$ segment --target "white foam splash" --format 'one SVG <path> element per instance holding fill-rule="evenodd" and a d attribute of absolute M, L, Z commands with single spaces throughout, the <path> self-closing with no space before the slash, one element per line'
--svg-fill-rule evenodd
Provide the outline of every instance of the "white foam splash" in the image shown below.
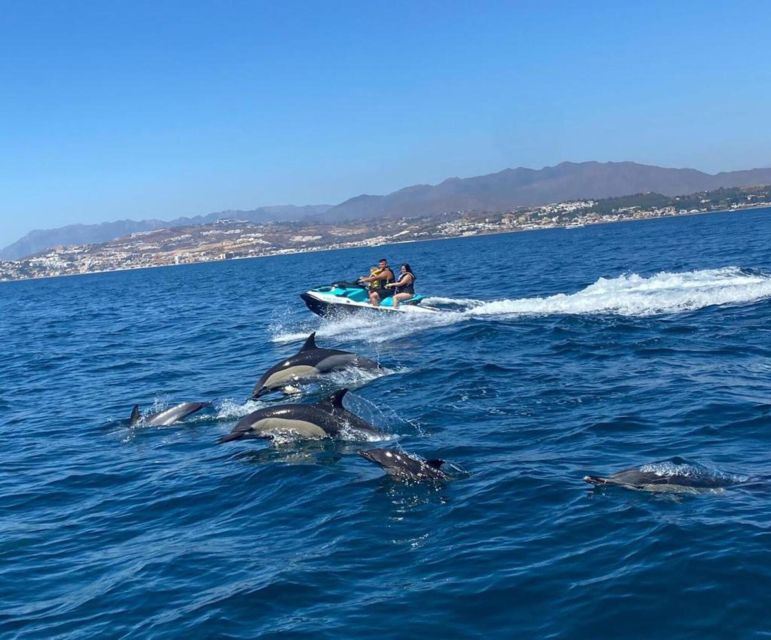
<path fill-rule="evenodd" d="M 448 298 L 439 296 L 432 296 L 424 299 L 424 304 L 429 307 L 435 308 L 440 307 L 453 307 L 457 310 L 461 310 L 464 308 L 472 307 L 480 305 L 484 303 L 484 300 Z"/>
<path fill-rule="evenodd" d="M 600 278 L 593 284 L 573 294 L 561 294 L 545 297 L 495 301 L 476 306 L 469 311 L 472 316 L 513 314 L 542 315 L 567 314 L 612 314 L 641 317 L 661 314 L 686 312 L 716 305 L 748 303 L 771 297 L 771 276 L 747 272 L 737 267 L 726 267 L 721 269 L 703 270 L 677 273 L 661 272 L 648 278 L 635 274 L 622 275 L 616 278 Z"/>
<path fill-rule="evenodd" d="M 263 401 L 248 400 L 245 402 L 237 402 L 230 399 L 226 399 L 217 404 L 216 409 L 216 420 L 225 420 L 242 417 L 267 405 Z"/>
<path fill-rule="evenodd" d="M 371 382 L 379 378 L 409 371 L 405 368 L 395 369 L 384 368 L 376 369 L 364 369 L 353 367 L 349 367 L 344 369 L 330 373 L 325 376 L 324 381 L 336 387 L 358 388 Z"/>
<path fill-rule="evenodd" d="M 300 434 L 292 430 L 284 430 L 278 431 L 270 432 L 269 439 L 270 444 L 275 447 L 283 447 L 292 444 L 296 444 L 300 442 L 309 440 Z"/>
<path fill-rule="evenodd" d="M 327 338 L 370 329 L 385 319 L 376 314 L 362 313 L 357 315 L 353 315 L 332 319 L 323 319 L 320 326 L 315 329 L 317 338 Z M 299 331 L 294 328 L 287 330 L 281 325 L 272 326 L 273 334 L 272 341 L 278 343 L 303 342 L 313 330 L 302 327 Z"/>
<path fill-rule="evenodd" d="M 316 331 L 317 338 L 326 339 L 342 338 L 346 341 L 365 341 L 373 343 L 383 343 L 431 327 L 452 324 L 464 318 L 463 314 L 446 312 L 427 314 L 393 314 L 383 315 L 362 313 L 354 316 L 331 319 L 323 319 Z M 272 341 L 279 343 L 299 341 L 307 338 L 307 333 L 288 331 L 282 329 L 272 336 Z"/>
<path fill-rule="evenodd" d="M 689 462 L 682 460 L 668 460 L 645 464 L 640 466 L 639 470 L 644 473 L 652 473 L 660 477 L 704 479 L 711 480 L 720 480 L 728 482 L 744 482 L 748 480 L 749 476 L 730 473 L 721 471 L 714 467 L 698 463 Z"/>
<path fill-rule="evenodd" d="M 292 385 L 286 385 L 281 389 L 284 394 L 290 397 L 293 396 L 300 396 L 302 393 L 302 389 L 300 386 Z"/>
<path fill-rule="evenodd" d="M 398 436 L 387 432 L 373 433 L 365 432 L 357 429 L 349 424 L 345 424 L 339 431 L 338 438 L 345 441 L 364 442 L 387 442 L 397 439 Z"/>
<path fill-rule="evenodd" d="M 689 312 L 716 305 L 746 304 L 771 298 L 771 276 L 731 266 L 722 268 L 677 272 L 660 272 L 648 277 L 628 273 L 614 278 L 599 278 L 596 282 L 577 292 L 541 297 L 506 299 L 486 302 L 475 299 L 452 299 L 436 297 L 426 298 L 425 305 L 456 307 L 430 314 L 364 314 L 336 319 L 323 319 L 316 332 L 319 337 L 333 338 L 339 336 L 348 340 L 361 340 L 374 343 L 389 341 L 427 329 L 464 322 L 474 318 L 488 318 L 561 315 L 614 315 L 641 317 Z M 281 326 L 272 338 L 276 343 L 304 340 L 309 332 L 287 331 Z"/>

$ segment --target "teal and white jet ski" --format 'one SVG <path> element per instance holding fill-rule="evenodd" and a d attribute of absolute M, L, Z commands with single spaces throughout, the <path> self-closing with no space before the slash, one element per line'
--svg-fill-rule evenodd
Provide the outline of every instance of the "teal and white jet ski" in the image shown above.
<path fill-rule="evenodd" d="M 390 313 L 434 313 L 435 310 L 418 306 L 426 297 L 417 293 L 410 300 L 400 301 L 398 308 L 394 308 L 392 297 L 385 298 L 377 308 L 370 304 L 368 290 L 365 286 L 355 282 L 337 282 L 330 285 L 319 287 L 300 294 L 308 309 L 320 316 L 332 316 L 345 313 L 355 313 L 363 311 Z"/>

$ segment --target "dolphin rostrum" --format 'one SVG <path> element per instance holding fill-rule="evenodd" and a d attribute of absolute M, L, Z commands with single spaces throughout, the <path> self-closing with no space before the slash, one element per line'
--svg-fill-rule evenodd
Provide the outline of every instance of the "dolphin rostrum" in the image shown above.
<path fill-rule="evenodd" d="M 583 478 L 585 482 L 598 486 L 618 486 L 630 489 L 663 492 L 693 492 L 715 490 L 746 481 L 747 478 L 714 470 L 699 464 L 690 462 L 680 457 L 676 457 L 669 460 L 647 464 L 617 472 L 607 477 L 588 475 Z"/>
<path fill-rule="evenodd" d="M 345 429 L 367 436 L 383 436 L 383 434 L 365 420 L 343 408 L 342 401 L 348 390 L 343 388 L 326 399 L 314 404 L 285 404 L 259 409 L 241 418 L 230 433 L 220 438 L 218 442 L 223 443 L 246 438 L 270 438 L 283 435 L 309 439 L 319 439 L 329 437 L 339 437 Z"/>
<path fill-rule="evenodd" d="M 142 421 L 145 425 L 152 426 L 167 426 L 179 421 L 192 414 L 206 407 L 212 406 L 210 402 L 191 402 L 187 403 L 182 403 L 175 406 L 153 414 L 149 414 L 143 417 L 140 412 L 139 405 L 134 405 L 132 409 L 130 420 L 130 425 L 134 425 Z"/>
<path fill-rule="evenodd" d="M 300 382 L 306 382 L 324 374 L 352 367 L 367 369 L 379 369 L 379 365 L 373 361 L 359 356 L 354 353 L 339 350 L 319 348 L 315 342 L 315 331 L 308 337 L 299 352 L 274 366 L 265 373 L 256 385 L 252 393 L 251 399 L 256 399 L 269 392 Z"/>
<path fill-rule="evenodd" d="M 410 481 L 428 480 L 433 481 L 445 481 L 449 477 L 440 469 L 445 461 L 440 459 L 424 460 L 396 449 L 382 448 L 359 451 L 361 456 L 370 461 L 381 466 L 391 476 L 396 479 Z"/>

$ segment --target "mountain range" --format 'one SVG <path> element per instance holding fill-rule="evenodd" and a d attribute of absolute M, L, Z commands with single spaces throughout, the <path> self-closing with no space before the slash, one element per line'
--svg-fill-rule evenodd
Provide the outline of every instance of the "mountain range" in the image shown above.
<path fill-rule="evenodd" d="M 92 225 L 73 225 L 56 229 L 33 231 L 0 252 L 0 258 L 15 259 L 36 253 L 57 245 L 82 244 L 104 242 L 132 233 L 170 227 L 209 223 L 223 218 L 262 222 L 281 222 L 312 219 L 321 223 L 337 223 L 376 217 L 415 217 L 459 211 L 503 211 L 522 206 L 533 206 L 578 199 L 596 199 L 652 192 L 670 196 L 690 194 L 725 187 L 738 187 L 771 184 L 771 168 L 767 168 L 709 174 L 693 169 L 674 169 L 628 162 L 567 162 L 537 170 L 525 168 L 507 169 L 497 173 L 467 178 L 450 178 L 436 185 L 413 185 L 386 195 L 359 195 L 334 206 L 324 205 L 264 207 L 248 211 L 227 211 L 169 221 L 154 220 L 134 221 L 128 220 Z"/>
<path fill-rule="evenodd" d="M 318 217 L 321 221 L 336 222 L 376 216 L 405 216 L 428 215 L 460 210 L 501 211 L 520 206 L 533 206 L 579 199 L 598 199 L 652 192 L 668 196 L 683 195 L 725 187 L 753 186 L 771 183 L 771 168 L 709 174 L 693 169 L 674 169 L 628 162 L 586 162 L 580 163 L 564 162 L 556 166 L 536 170 L 523 168 L 507 169 L 497 173 L 464 179 L 450 178 L 437 185 L 418 185 L 405 188 L 385 196 L 360 195 L 329 209 Z"/>
<path fill-rule="evenodd" d="M 167 221 L 154 219 L 136 221 L 132 220 L 124 220 L 94 224 L 74 224 L 48 230 L 35 230 L 0 251 L 0 259 L 13 260 L 35 254 L 56 246 L 91 244 L 106 242 L 135 233 L 152 231 L 162 229 L 212 223 L 224 219 L 234 219 L 258 223 L 285 222 L 299 220 L 322 213 L 328 209 L 330 205 L 319 205 L 301 206 L 285 205 L 263 207 L 252 210 L 229 210 L 191 217 L 182 217 Z"/>

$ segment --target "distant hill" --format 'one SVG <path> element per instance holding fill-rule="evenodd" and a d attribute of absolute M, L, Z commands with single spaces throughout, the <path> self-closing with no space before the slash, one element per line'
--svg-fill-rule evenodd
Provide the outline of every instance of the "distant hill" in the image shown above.
<path fill-rule="evenodd" d="M 19 259 L 59 245 L 87 244 L 106 242 L 132 233 L 215 222 L 219 219 L 234 219 L 255 222 L 278 222 L 311 220 L 323 223 L 335 223 L 379 217 L 418 217 L 458 211 L 499 212 L 522 206 L 533 206 L 579 199 L 599 199 L 653 192 L 668 196 L 683 195 L 723 188 L 754 186 L 771 184 L 771 168 L 709 174 L 693 169 L 674 169 L 628 162 L 566 162 L 538 170 L 524 168 L 508 169 L 492 174 L 468 178 L 450 178 L 436 185 L 417 185 L 408 187 L 387 195 L 360 195 L 337 205 L 263 207 L 248 211 L 223 211 L 206 215 L 168 221 L 154 220 L 134 221 L 128 220 L 92 225 L 73 225 L 56 229 L 32 232 L 0 252 L 1 259 Z"/>
<path fill-rule="evenodd" d="M 304 206 L 283 205 L 262 207 L 252 210 L 234 210 L 222 211 L 199 216 L 178 218 L 170 221 L 166 221 L 154 219 L 137 221 L 127 220 L 86 225 L 82 224 L 70 225 L 48 230 L 35 230 L 0 251 L 0 259 L 13 260 L 32 255 L 53 247 L 63 245 L 79 245 L 105 242 L 134 233 L 216 222 L 221 219 L 233 219 L 254 222 L 283 222 L 299 220 L 320 214 L 328 209 L 330 205 L 314 205 Z"/>
<path fill-rule="evenodd" d="M 724 172 L 713 175 L 690 169 L 673 169 L 627 162 L 587 162 L 579 163 L 565 162 L 555 166 L 536 170 L 523 168 L 507 169 L 498 173 L 469 178 L 451 178 L 437 185 L 419 185 L 408 187 L 384 196 L 360 195 L 331 208 L 318 217 L 319 221 L 338 222 L 379 216 L 392 217 L 406 217 L 430 215 L 461 210 L 480 211 L 501 211 L 520 206 L 535 206 L 563 201 L 589 198 L 597 199 L 649 192 L 655 192 L 670 196 L 681 195 L 727 187 L 751 186 L 771 183 L 771 169 L 756 169 L 744 171 Z"/>

